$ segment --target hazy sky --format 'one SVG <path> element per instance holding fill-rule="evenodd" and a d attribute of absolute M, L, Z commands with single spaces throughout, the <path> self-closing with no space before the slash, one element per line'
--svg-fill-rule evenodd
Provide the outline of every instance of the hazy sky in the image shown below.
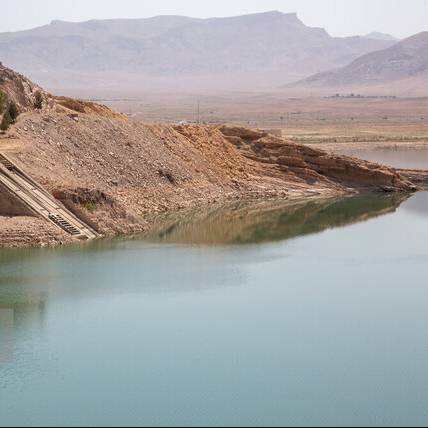
<path fill-rule="evenodd" d="M 230 16 L 272 10 L 287 12 L 297 12 L 302 20 L 308 25 L 324 27 L 333 35 L 339 36 L 346 35 L 365 34 L 372 31 L 386 32 L 399 37 L 405 37 L 428 29 L 428 0 L 217 0 L 213 1 L 189 0 L 66 0 L 3 0 L 1 9 L 0 32 L 25 29 L 46 24 L 55 19 L 74 21 L 111 18 L 138 18 L 169 14 L 176 14 L 197 17 Z"/>

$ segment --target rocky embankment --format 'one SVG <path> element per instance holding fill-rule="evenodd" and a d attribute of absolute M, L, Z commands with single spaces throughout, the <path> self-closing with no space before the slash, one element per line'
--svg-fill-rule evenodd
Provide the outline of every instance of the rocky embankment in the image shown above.
<path fill-rule="evenodd" d="M 416 189 L 412 181 L 393 169 L 371 163 L 336 155 L 283 140 L 261 131 L 227 126 L 176 126 L 148 124 L 127 120 L 124 116 L 92 103 L 58 98 L 43 93 L 46 101 L 42 110 L 35 113 L 28 101 L 18 121 L 0 141 L 0 152 L 5 151 L 15 162 L 76 214 L 103 235 L 111 235 L 144 231 L 147 227 L 146 215 L 204 205 L 214 202 L 240 199 L 322 197 L 328 197 L 363 191 L 410 192 Z M 32 90 L 28 89 L 26 97 L 31 100 Z"/>
<path fill-rule="evenodd" d="M 228 141 L 237 146 L 245 156 L 258 162 L 272 165 L 291 181 L 298 177 L 308 184 L 320 185 L 326 183 L 333 188 L 338 185 L 341 190 L 354 190 L 383 191 L 387 192 L 416 190 L 414 184 L 395 170 L 381 165 L 330 153 L 303 145 L 299 145 L 268 134 L 261 131 L 223 126 L 220 129 Z"/>
<path fill-rule="evenodd" d="M 361 191 L 413 191 L 416 187 L 394 170 L 374 164 L 331 154 L 285 141 L 260 131 L 224 126 L 181 126 L 149 125 L 123 120 L 83 114 L 78 116 L 54 113 L 34 114 L 22 115 L 9 135 L 8 143 L 12 148 L 8 155 L 75 213 L 104 235 L 110 235 L 143 231 L 148 226 L 144 219 L 147 215 L 220 201 L 261 198 L 290 198 L 317 196 L 326 197 Z"/>

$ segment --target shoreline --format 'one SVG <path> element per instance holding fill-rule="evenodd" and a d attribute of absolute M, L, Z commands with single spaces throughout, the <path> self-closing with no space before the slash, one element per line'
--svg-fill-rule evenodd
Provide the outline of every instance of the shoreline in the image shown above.
<path fill-rule="evenodd" d="M 382 142 L 377 141 L 373 142 L 368 141 L 366 142 L 337 142 L 315 143 L 304 142 L 303 145 L 337 153 L 344 149 L 349 150 L 361 151 L 370 150 L 428 150 L 428 141 L 423 142 L 419 141 L 399 142 L 388 141 Z"/>
<path fill-rule="evenodd" d="M 204 211 L 216 205 L 225 207 L 237 203 L 250 204 L 275 202 L 286 204 L 309 203 L 313 201 L 325 201 L 350 197 L 358 195 L 354 192 L 324 194 L 314 191 L 305 195 L 301 194 L 293 196 L 281 197 L 277 195 L 268 194 L 257 197 L 230 195 L 222 199 L 214 198 L 210 201 L 203 202 L 197 201 L 181 208 L 172 208 L 156 213 L 147 213 L 143 218 L 144 226 L 129 233 L 115 233 L 103 235 L 93 241 L 81 241 L 54 227 L 39 217 L 19 216 L 0 216 L 0 250 L 34 248 L 53 248 L 63 246 L 83 245 L 105 239 L 131 239 L 136 236 L 150 233 L 152 226 L 165 216 L 178 216 L 186 212 L 199 210 Z"/>
<path fill-rule="evenodd" d="M 199 203 L 191 204 L 185 208 L 164 210 L 164 212 L 147 214 L 144 218 L 146 226 L 134 232 L 103 235 L 96 239 L 88 241 L 81 241 L 53 227 L 42 219 L 37 217 L 0 217 L 0 250 L 57 248 L 63 246 L 74 247 L 112 239 L 130 240 L 139 239 L 152 233 L 155 227 L 158 227 L 168 219 L 185 217 L 188 213 L 206 212 L 215 207 L 223 209 L 240 204 L 248 206 L 264 204 L 280 205 L 284 207 L 292 207 L 298 205 L 306 205 L 312 203 L 325 203 L 344 200 L 359 196 L 379 196 L 387 195 L 379 192 L 350 192 L 345 193 L 335 192 L 328 194 L 301 194 L 290 197 L 283 198 L 268 195 L 257 197 L 230 197 L 222 199 L 214 199 L 205 203 Z M 410 196 L 414 193 L 401 193 L 401 195 Z M 39 231 L 34 233 L 35 229 Z"/>
<path fill-rule="evenodd" d="M 362 198 L 389 197 L 405 200 L 419 192 L 384 193 L 370 191 L 372 192 L 355 192 L 309 195 L 297 195 L 292 197 L 282 198 L 267 195 L 256 198 L 241 197 L 218 199 L 203 203 L 196 203 L 180 209 L 172 209 L 156 214 L 147 214 L 144 219 L 147 227 L 135 230 L 131 233 L 122 233 L 105 235 L 93 240 L 85 241 L 78 240 L 52 227 L 41 219 L 36 217 L 0 217 L 0 226 L 9 220 L 26 227 L 20 230 L 15 230 L 20 236 L 25 238 L 14 242 L 9 240 L 9 244 L 5 244 L 5 235 L 1 234 L 3 231 L 0 227 L 0 251 L 27 249 L 42 249 L 50 248 L 86 246 L 109 240 L 144 240 L 151 236 L 158 230 L 164 228 L 168 229 L 171 219 L 179 221 L 188 221 L 193 218 L 204 217 L 205 213 L 221 211 L 227 212 L 230 208 L 232 214 L 237 206 L 242 206 L 252 211 L 256 208 L 270 206 L 285 209 L 315 205 L 327 205 L 337 203 L 343 203 L 354 198 Z M 29 230 L 34 230 L 34 226 L 42 227 L 44 233 L 28 234 Z M 366 213 L 361 217 L 366 219 Z M 153 242 L 149 238 L 146 242 Z M 380 211 L 379 216 L 384 212 Z"/>

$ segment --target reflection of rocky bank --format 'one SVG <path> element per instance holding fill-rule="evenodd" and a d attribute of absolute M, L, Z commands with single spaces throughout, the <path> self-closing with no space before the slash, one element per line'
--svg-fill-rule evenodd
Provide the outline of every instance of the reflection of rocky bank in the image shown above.
<path fill-rule="evenodd" d="M 323 200 L 315 200 L 308 202 L 286 203 L 270 202 L 237 203 L 226 206 L 215 206 L 203 211 L 188 211 L 178 216 L 168 216 L 156 223 L 147 238 L 151 241 L 170 243 L 206 245 L 239 244 L 246 244 L 285 240 L 322 231 L 331 228 L 339 227 L 363 221 L 395 211 L 409 196 L 401 194 L 366 194 L 343 199 Z"/>

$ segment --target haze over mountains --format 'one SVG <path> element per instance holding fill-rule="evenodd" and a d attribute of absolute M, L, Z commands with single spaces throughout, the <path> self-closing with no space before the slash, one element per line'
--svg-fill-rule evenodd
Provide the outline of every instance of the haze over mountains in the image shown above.
<path fill-rule="evenodd" d="M 388 93 L 405 94 L 414 96 L 421 95 L 428 95 L 428 32 L 423 32 L 395 44 L 391 47 L 384 50 L 367 54 L 355 60 L 348 65 L 338 69 L 318 74 L 307 79 L 299 84 L 303 86 L 309 86 L 313 89 L 318 88 L 349 88 L 371 90 L 380 93 Z"/>
<path fill-rule="evenodd" d="M 111 20 L 74 23 L 55 21 L 46 26 L 27 31 L 0 34 L 0 61 L 27 75 L 32 79 L 51 89 L 84 88 L 104 90 L 226 90 L 271 89 L 325 71 L 345 66 L 365 54 L 391 47 L 396 42 L 392 37 L 376 33 L 367 36 L 342 38 L 332 37 L 323 29 L 309 27 L 300 21 L 296 14 L 284 14 L 277 11 L 259 14 L 228 18 L 198 19 L 174 16 L 166 16 L 137 20 Z"/>
<path fill-rule="evenodd" d="M 391 35 L 379 32 L 372 32 L 364 36 L 365 37 L 371 39 L 381 40 L 386 41 L 398 42 L 400 40 L 399 39 Z"/>

